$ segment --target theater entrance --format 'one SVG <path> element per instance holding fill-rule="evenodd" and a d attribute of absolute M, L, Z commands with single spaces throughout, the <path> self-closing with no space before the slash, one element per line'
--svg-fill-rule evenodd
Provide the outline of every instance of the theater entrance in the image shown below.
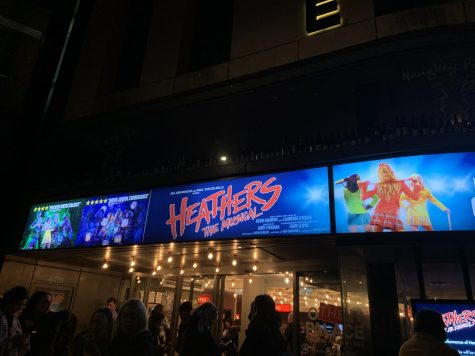
<path fill-rule="evenodd" d="M 33 258 L 36 265 L 33 269 L 40 271 L 39 264 L 49 265 L 47 279 L 55 281 L 56 269 L 62 273 L 73 264 L 78 271 L 78 279 L 71 307 L 81 318 L 80 323 L 86 325 L 91 310 L 85 310 L 84 306 L 96 307 L 106 295 L 116 296 L 120 303 L 130 298 L 140 298 L 146 306 L 149 314 L 158 305 L 165 310 L 171 333 L 170 347 L 173 348 L 179 323 L 178 308 L 181 303 L 188 300 L 195 307 L 207 301 L 213 302 L 219 309 L 219 321 L 215 332 L 216 338 L 221 339 L 225 328 L 234 327 L 240 330 L 237 348 L 242 344 L 248 324 L 252 301 L 258 294 L 268 294 L 273 298 L 281 324 L 281 330 L 288 340 L 287 349 L 292 352 L 298 350 L 307 355 L 320 355 L 325 350 L 338 347 L 344 332 L 342 316 L 342 299 L 338 251 L 332 240 L 321 238 L 317 245 L 314 238 L 283 239 L 218 241 L 157 245 L 149 245 L 99 248 L 84 250 L 29 251 L 22 253 L 22 258 Z M 90 286 L 81 284 L 82 276 L 90 277 L 92 272 L 97 281 L 93 291 Z M 114 287 L 109 290 L 101 287 L 113 283 Z M 94 297 L 94 304 L 87 301 Z M 61 283 L 70 283 L 64 279 Z M 103 281 L 99 281 L 102 273 Z"/>

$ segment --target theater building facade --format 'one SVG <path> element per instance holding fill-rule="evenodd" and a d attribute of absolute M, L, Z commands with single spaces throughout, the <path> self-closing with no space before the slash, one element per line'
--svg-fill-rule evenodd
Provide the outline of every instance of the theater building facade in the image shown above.
<path fill-rule="evenodd" d="M 54 81 L 43 110 L 22 141 L 28 149 L 21 162 L 22 196 L 16 206 L 16 222 L 8 231 L 0 278 L 1 290 L 24 284 L 31 293 L 43 289 L 53 293 L 53 310 L 72 310 L 83 328 L 94 310 L 113 295 L 121 302 L 133 297 L 142 299 L 149 312 L 158 304 L 164 305 L 172 332 L 169 354 L 173 353 L 179 303 L 189 299 L 195 307 L 207 301 L 215 302 L 221 317 L 236 320 L 245 331 L 252 301 L 257 294 L 271 294 L 283 324 L 293 312 L 295 354 L 318 355 L 324 339 L 342 340 L 344 355 L 396 355 L 402 342 L 410 336 L 414 313 L 422 307 L 436 308 L 444 315 L 450 342 L 462 352 L 472 352 L 462 311 L 474 309 L 472 282 L 475 277 L 475 131 L 474 126 L 475 72 L 474 27 L 475 1 L 298 1 L 186 1 L 171 4 L 157 0 L 107 2 L 103 1 L 81 3 L 71 14 L 71 25 L 53 74 Z M 221 335 L 222 325 L 218 323 L 215 335 Z"/>

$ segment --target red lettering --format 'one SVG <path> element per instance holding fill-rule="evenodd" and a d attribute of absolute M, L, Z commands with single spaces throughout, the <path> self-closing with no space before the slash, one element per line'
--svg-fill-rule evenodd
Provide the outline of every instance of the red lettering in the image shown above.
<path fill-rule="evenodd" d="M 283 190 L 282 185 L 271 185 L 276 179 L 276 177 L 272 177 L 263 183 L 260 181 L 253 181 L 244 186 L 243 190 L 238 192 L 233 197 L 233 186 L 229 184 L 225 190 L 217 191 L 207 197 L 202 199 L 200 203 L 194 203 L 187 207 L 188 197 L 182 197 L 179 214 L 175 213 L 175 204 L 170 204 L 169 211 L 170 217 L 165 223 L 171 227 L 173 239 L 177 238 L 177 222 L 180 227 L 179 235 L 183 236 L 186 226 L 196 224 L 195 229 L 195 233 L 199 231 L 203 220 L 209 225 L 212 219 L 218 217 L 222 222 L 221 231 L 244 221 L 258 217 L 265 211 L 270 210 L 277 202 Z M 206 228 L 202 229 L 206 236 L 210 236 L 216 232 Z M 254 203 L 262 206 L 260 209 L 262 212 L 258 213 Z M 260 196 L 272 194 L 269 199 L 265 199 Z M 242 212 L 245 208 L 249 211 Z M 224 221 L 227 217 L 234 216 Z M 211 202 L 211 210 L 208 203 Z"/>
<path fill-rule="evenodd" d="M 199 216 L 194 217 L 192 216 L 198 212 L 194 209 L 200 205 L 200 203 L 195 203 L 186 208 L 186 212 L 187 216 L 186 217 L 186 226 L 188 226 L 196 222 L 198 217 Z"/>
<path fill-rule="evenodd" d="M 175 240 L 177 236 L 176 227 L 176 222 L 179 221 L 180 227 L 180 236 L 182 236 L 184 232 L 185 228 L 185 219 L 186 209 L 188 198 L 184 197 L 181 202 L 180 212 L 177 216 L 175 213 L 175 204 L 170 204 L 169 209 L 169 213 L 170 217 L 169 218 L 166 222 L 167 225 L 171 225 L 172 236 Z"/>
<path fill-rule="evenodd" d="M 199 214 L 196 220 L 197 220 L 195 229 L 195 233 L 199 231 L 202 219 L 206 219 L 205 220 L 208 225 L 210 222 L 210 216 L 211 214 L 208 208 L 207 202 L 206 198 L 201 200 L 201 205 L 199 210 Z"/>
<path fill-rule="evenodd" d="M 240 199 L 241 196 L 246 195 L 247 195 L 247 191 L 245 189 L 234 195 L 233 208 L 233 214 L 235 214 L 246 208 L 246 204 L 240 205 L 242 203 L 246 202 L 246 198 L 245 197 Z"/>
<path fill-rule="evenodd" d="M 208 200 L 206 201 L 211 201 L 211 207 L 212 217 L 215 218 L 216 218 L 218 211 L 218 198 L 226 192 L 223 189 L 212 194 L 206 198 Z"/>
<path fill-rule="evenodd" d="M 252 201 L 253 201 L 262 205 L 266 203 L 266 201 L 254 195 L 258 192 L 262 185 L 262 182 L 258 181 L 253 181 L 245 186 L 244 188 L 248 191 L 247 199 L 246 208 L 250 208 L 251 206 Z"/>
<path fill-rule="evenodd" d="M 272 193 L 272 197 L 266 202 L 262 208 L 262 211 L 266 211 L 272 208 L 279 198 L 282 191 L 282 187 L 281 185 L 277 185 L 270 187 L 269 186 L 270 184 L 276 180 L 276 178 L 272 177 L 264 183 L 261 189 L 260 188 L 261 193 L 265 194 Z"/>

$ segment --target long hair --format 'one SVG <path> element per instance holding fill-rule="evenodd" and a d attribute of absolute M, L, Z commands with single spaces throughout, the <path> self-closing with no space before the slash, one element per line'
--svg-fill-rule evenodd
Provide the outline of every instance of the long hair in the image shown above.
<path fill-rule="evenodd" d="M 379 197 L 383 200 L 388 201 L 392 199 L 400 194 L 401 184 L 397 179 L 391 167 L 386 163 L 381 163 L 378 169 L 378 173 L 379 183 L 377 184 L 377 188 Z"/>
<path fill-rule="evenodd" d="M 275 304 L 274 300 L 268 294 L 257 295 L 254 301 L 253 315 L 251 320 L 251 324 L 262 324 L 270 326 L 278 326 L 278 321 L 276 313 Z"/>
<path fill-rule="evenodd" d="M 218 312 L 216 306 L 212 303 L 208 302 L 201 305 L 194 310 L 193 311 L 189 323 L 189 328 L 194 331 L 200 334 L 204 334 L 210 332 L 213 322 L 217 320 Z"/>
<path fill-rule="evenodd" d="M 135 299 L 130 299 L 124 303 L 121 307 L 117 320 L 117 324 L 116 337 L 120 337 L 124 336 L 122 330 L 121 323 L 122 325 L 122 316 L 124 311 L 129 307 L 134 309 L 137 314 L 138 320 L 138 328 L 137 333 L 142 331 L 147 328 L 147 322 L 146 309 L 144 305 L 141 300 L 133 298 Z"/>

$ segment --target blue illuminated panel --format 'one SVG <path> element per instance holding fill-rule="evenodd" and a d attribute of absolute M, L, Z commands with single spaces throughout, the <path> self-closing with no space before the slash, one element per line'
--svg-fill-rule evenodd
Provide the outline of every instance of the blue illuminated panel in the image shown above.
<path fill-rule="evenodd" d="M 475 153 L 461 153 L 439 154 L 395 158 L 353 163 L 334 166 L 333 173 L 335 188 L 334 201 L 335 205 L 336 229 L 338 233 L 376 231 L 382 228 L 386 231 L 426 231 L 475 230 Z"/>
<path fill-rule="evenodd" d="M 193 240 L 204 240 L 228 238 L 315 234 L 330 233 L 329 201 L 327 168 L 316 168 L 291 172 L 233 179 L 168 188 L 156 189 L 152 191 L 152 202 L 149 213 L 145 242 Z"/>

